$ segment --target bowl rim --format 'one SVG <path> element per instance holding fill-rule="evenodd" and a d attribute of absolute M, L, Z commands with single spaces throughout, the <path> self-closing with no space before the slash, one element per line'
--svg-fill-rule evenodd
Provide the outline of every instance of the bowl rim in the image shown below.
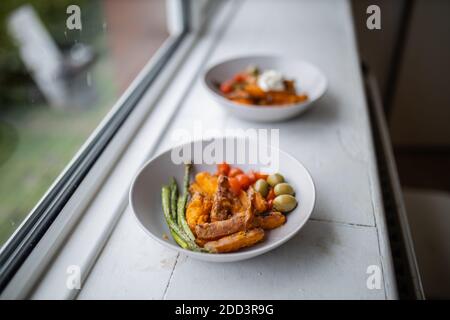
<path fill-rule="evenodd" d="M 230 138 L 243 139 L 247 139 L 249 138 L 234 136 L 225 136 L 221 136 L 192 140 L 178 144 L 178 145 L 166 148 L 162 151 L 145 162 L 134 176 L 129 191 L 129 203 L 134 217 L 142 229 L 152 238 L 160 244 L 179 252 L 184 253 L 192 257 L 199 257 L 199 259 L 203 259 L 205 257 L 212 257 L 211 262 L 228 262 L 219 258 L 215 261 L 214 257 L 221 257 L 230 261 L 237 261 L 232 259 L 236 257 L 248 256 L 247 258 L 258 256 L 272 250 L 281 245 L 289 240 L 299 232 L 310 218 L 315 207 L 316 195 L 316 189 L 311 175 L 304 165 L 294 157 L 288 153 L 271 145 L 266 144 L 265 146 L 281 153 L 290 158 L 303 168 L 305 170 L 307 179 L 311 185 L 312 196 L 311 207 L 304 220 L 295 229 L 285 236 L 280 239 L 276 240 L 261 247 L 242 252 L 239 251 L 230 253 L 217 253 L 197 252 L 185 249 L 162 239 L 155 235 L 147 229 L 145 225 L 140 221 L 132 199 L 137 180 L 141 174 L 151 162 L 173 149 L 182 147 L 182 146 L 199 142 L 211 141 L 215 139 L 225 139 Z"/>
<path fill-rule="evenodd" d="M 205 71 L 203 71 L 202 78 L 202 83 L 209 93 L 220 100 L 222 103 L 226 103 L 236 107 L 257 110 L 256 112 L 265 112 L 260 110 L 278 110 L 288 108 L 288 109 L 304 107 L 317 101 L 325 94 L 328 88 L 328 80 L 323 71 L 314 64 L 306 60 L 275 54 L 273 55 L 267 54 L 251 55 L 234 56 L 230 58 L 223 59 L 207 67 Z M 313 100 L 308 99 L 308 100 L 298 103 L 283 104 L 263 106 L 251 104 L 247 105 L 237 103 L 228 99 L 211 88 L 206 79 L 209 73 L 215 68 L 227 63 L 244 59 L 250 59 L 253 58 L 267 58 L 285 60 L 289 60 L 306 64 L 315 69 L 322 77 L 324 81 L 324 90 Z"/>

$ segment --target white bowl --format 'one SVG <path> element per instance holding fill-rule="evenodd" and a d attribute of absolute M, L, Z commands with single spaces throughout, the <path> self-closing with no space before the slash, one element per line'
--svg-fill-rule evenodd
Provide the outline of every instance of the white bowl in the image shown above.
<path fill-rule="evenodd" d="M 300 114 L 306 110 L 317 100 L 323 95 L 326 90 L 327 84 L 326 76 L 315 66 L 307 62 L 300 60 L 271 56 L 248 56 L 238 58 L 230 59 L 215 65 L 209 68 L 204 75 L 203 79 L 207 90 L 215 101 L 228 112 L 229 112 L 240 118 L 253 121 L 264 122 L 269 122 L 285 120 L 291 118 Z M 250 65 L 254 65 L 262 70 L 271 69 L 279 71 L 288 79 L 295 80 L 297 92 L 308 94 L 308 100 L 300 103 L 287 105 L 273 106 L 256 106 L 239 104 L 229 100 L 221 93 L 217 84 L 232 78 L 237 73 L 245 69 Z"/>
<path fill-rule="evenodd" d="M 274 148 L 265 146 L 265 152 L 272 152 L 272 157 L 279 156 L 279 170 L 285 177 L 286 181 L 292 185 L 296 192 L 296 197 L 299 205 L 292 211 L 286 214 L 287 220 L 284 225 L 276 229 L 267 231 L 265 239 L 254 246 L 237 251 L 239 252 L 215 254 L 195 252 L 183 249 L 177 245 L 171 237 L 170 233 L 163 214 L 161 203 L 161 187 L 169 183 L 171 177 L 174 176 L 180 186 L 183 180 L 184 166 L 173 162 L 171 156 L 172 149 L 162 153 L 146 163 L 133 180 L 129 196 L 132 210 L 143 229 L 154 239 L 165 246 L 196 259 L 217 262 L 229 262 L 247 259 L 262 254 L 279 246 L 295 235 L 303 226 L 309 218 L 313 210 L 315 199 L 315 191 L 312 179 L 305 167 L 289 154 Z M 203 171 L 215 172 L 217 167 L 213 164 L 194 164 L 194 172 Z M 245 171 L 261 169 L 265 172 L 270 173 L 270 167 L 259 165 L 241 165 L 236 165 Z M 212 140 L 222 140 L 231 138 L 217 138 L 208 140 L 193 142 L 180 146 L 176 149 L 188 146 L 193 147 L 194 143 L 201 145 L 202 151 Z"/>

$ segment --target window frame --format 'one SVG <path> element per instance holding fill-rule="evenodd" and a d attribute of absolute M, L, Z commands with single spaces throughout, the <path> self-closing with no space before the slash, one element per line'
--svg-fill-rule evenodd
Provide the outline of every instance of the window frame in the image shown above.
<path fill-rule="evenodd" d="M 0 292 L 2 292 L 58 217 L 98 160 L 116 136 L 145 94 L 149 89 L 180 46 L 188 34 L 189 30 L 191 12 L 189 0 L 175 0 L 179 4 L 175 7 L 181 11 L 176 14 L 182 18 L 182 28 L 179 33 L 170 36 L 152 59 L 118 100 L 99 125 L 76 154 L 47 192 L 3 246 L 0 251 Z"/>

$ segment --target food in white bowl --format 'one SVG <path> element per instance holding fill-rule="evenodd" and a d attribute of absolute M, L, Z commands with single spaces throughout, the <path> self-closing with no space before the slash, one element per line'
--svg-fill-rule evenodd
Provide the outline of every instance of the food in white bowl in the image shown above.
<path fill-rule="evenodd" d="M 290 58 L 274 56 L 247 56 L 227 60 L 208 68 L 203 79 L 207 91 L 220 107 L 237 117 L 247 120 L 261 122 L 272 122 L 290 119 L 302 113 L 311 107 L 326 91 L 327 81 L 323 73 L 315 66 L 308 62 Z M 256 66 L 259 71 L 259 75 L 254 77 L 250 86 L 244 81 L 246 88 L 242 90 L 242 81 L 234 82 L 235 76 L 240 80 L 240 74 L 250 66 Z M 235 97 L 229 95 L 236 92 Z M 234 90 L 232 84 L 239 90 Z M 255 99 L 259 94 L 261 98 Z"/>
<path fill-rule="evenodd" d="M 244 70 L 240 71 L 219 85 L 220 90 L 225 97 L 231 101 L 241 104 L 264 107 L 267 106 L 285 106 L 291 104 L 305 102 L 308 98 L 307 94 L 298 92 L 296 85 L 295 80 L 287 79 L 281 72 L 272 69 L 266 70 L 262 70 L 256 66 L 249 66 Z"/>
<path fill-rule="evenodd" d="M 162 204 L 161 187 L 169 184 L 172 177 L 177 181 L 179 189 L 179 197 L 183 195 L 185 171 L 184 163 L 174 163 L 172 153 L 187 147 L 193 150 L 206 150 L 209 145 L 214 142 L 225 143 L 228 138 L 216 138 L 212 139 L 192 142 L 170 149 L 146 163 L 135 177 L 130 190 L 130 202 L 132 210 L 140 225 L 147 234 L 162 245 L 172 249 L 196 259 L 215 262 L 229 262 L 251 258 L 269 251 L 279 246 L 291 238 L 302 228 L 311 215 L 315 200 L 315 192 L 312 178 L 302 164 L 285 152 L 270 146 L 261 146 L 261 152 L 266 153 L 271 164 L 263 163 L 240 163 L 232 166 L 241 169 L 244 173 L 257 172 L 274 173 L 280 171 L 291 188 L 284 186 L 281 181 L 272 186 L 278 179 L 265 179 L 276 196 L 294 195 L 296 205 L 291 207 L 283 207 L 283 201 L 277 205 L 272 204 L 275 211 L 288 210 L 283 214 L 286 220 L 279 227 L 269 230 L 264 230 L 263 239 L 251 246 L 243 247 L 234 252 L 218 253 L 211 253 L 204 250 L 191 250 L 181 247 L 173 238 L 165 217 Z M 217 164 L 195 163 L 192 167 L 190 186 L 200 172 L 207 172 L 213 175 L 217 170 Z M 260 181 L 257 186 L 254 182 L 251 187 L 264 194 Z M 224 152 L 224 158 L 219 163 L 225 160 L 228 152 Z M 185 216 L 188 223 L 192 217 Z M 241 143 L 238 137 L 236 145 Z M 236 182 L 232 180 L 230 187 Z"/>
<path fill-rule="evenodd" d="M 213 253 L 225 253 L 237 251 L 243 248 L 252 246 L 264 240 L 266 232 L 282 226 L 286 221 L 287 214 L 297 206 L 294 188 L 286 182 L 284 177 L 280 173 L 268 174 L 252 171 L 245 173 L 237 166 L 233 167 L 226 163 L 217 164 L 217 172 L 199 171 L 191 181 L 191 164 L 186 164 L 182 187 L 182 192 L 179 196 L 177 180 L 173 177 L 169 184 L 162 187 L 162 205 L 164 216 L 174 241 L 182 248 L 194 251 Z"/>

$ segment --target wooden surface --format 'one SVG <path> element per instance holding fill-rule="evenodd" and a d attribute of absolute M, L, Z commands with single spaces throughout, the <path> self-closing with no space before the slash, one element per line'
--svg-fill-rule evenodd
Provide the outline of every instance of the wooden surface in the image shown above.
<path fill-rule="evenodd" d="M 281 247 L 265 255 L 239 263 L 215 264 L 193 260 L 161 246 L 140 229 L 128 206 L 78 295 L 78 299 L 129 298 L 156 299 L 210 298 L 259 299 L 328 298 L 383 299 L 396 297 L 387 237 L 384 231 L 382 205 L 379 198 L 379 189 L 368 117 L 355 42 L 349 5 L 346 1 L 263 1 L 232 2 L 226 6 L 224 31 L 204 33 L 199 43 L 210 41 L 206 56 L 200 64 L 194 54 L 186 59 L 192 78 L 192 84 L 184 94 L 176 93 L 177 88 L 169 88 L 169 93 L 180 94 L 180 105 L 158 148 L 160 152 L 172 145 L 171 132 L 182 127 L 192 132 L 199 120 L 204 130 L 213 128 L 222 132 L 227 128 L 280 128 L 280 147 L 293 155 L 306 166 L 314 180 L 317 192 L 316 206 L 311 219 L 297 236 Z M 246 122 L 228 116 L 211 101 L 201 83 L 201 74 L 205 67 L 226 58 L 240 55 L 261 53 L 284 55 L 308 60 L 323 70 L 329 81 L 328 92 L 310 111 L 298 118 L 286 122 L 267 125 Z M 377 265 L 384 272 L 381 289 L 368 289 L 366 283 L 368 276 L 367 267 Z"/>

